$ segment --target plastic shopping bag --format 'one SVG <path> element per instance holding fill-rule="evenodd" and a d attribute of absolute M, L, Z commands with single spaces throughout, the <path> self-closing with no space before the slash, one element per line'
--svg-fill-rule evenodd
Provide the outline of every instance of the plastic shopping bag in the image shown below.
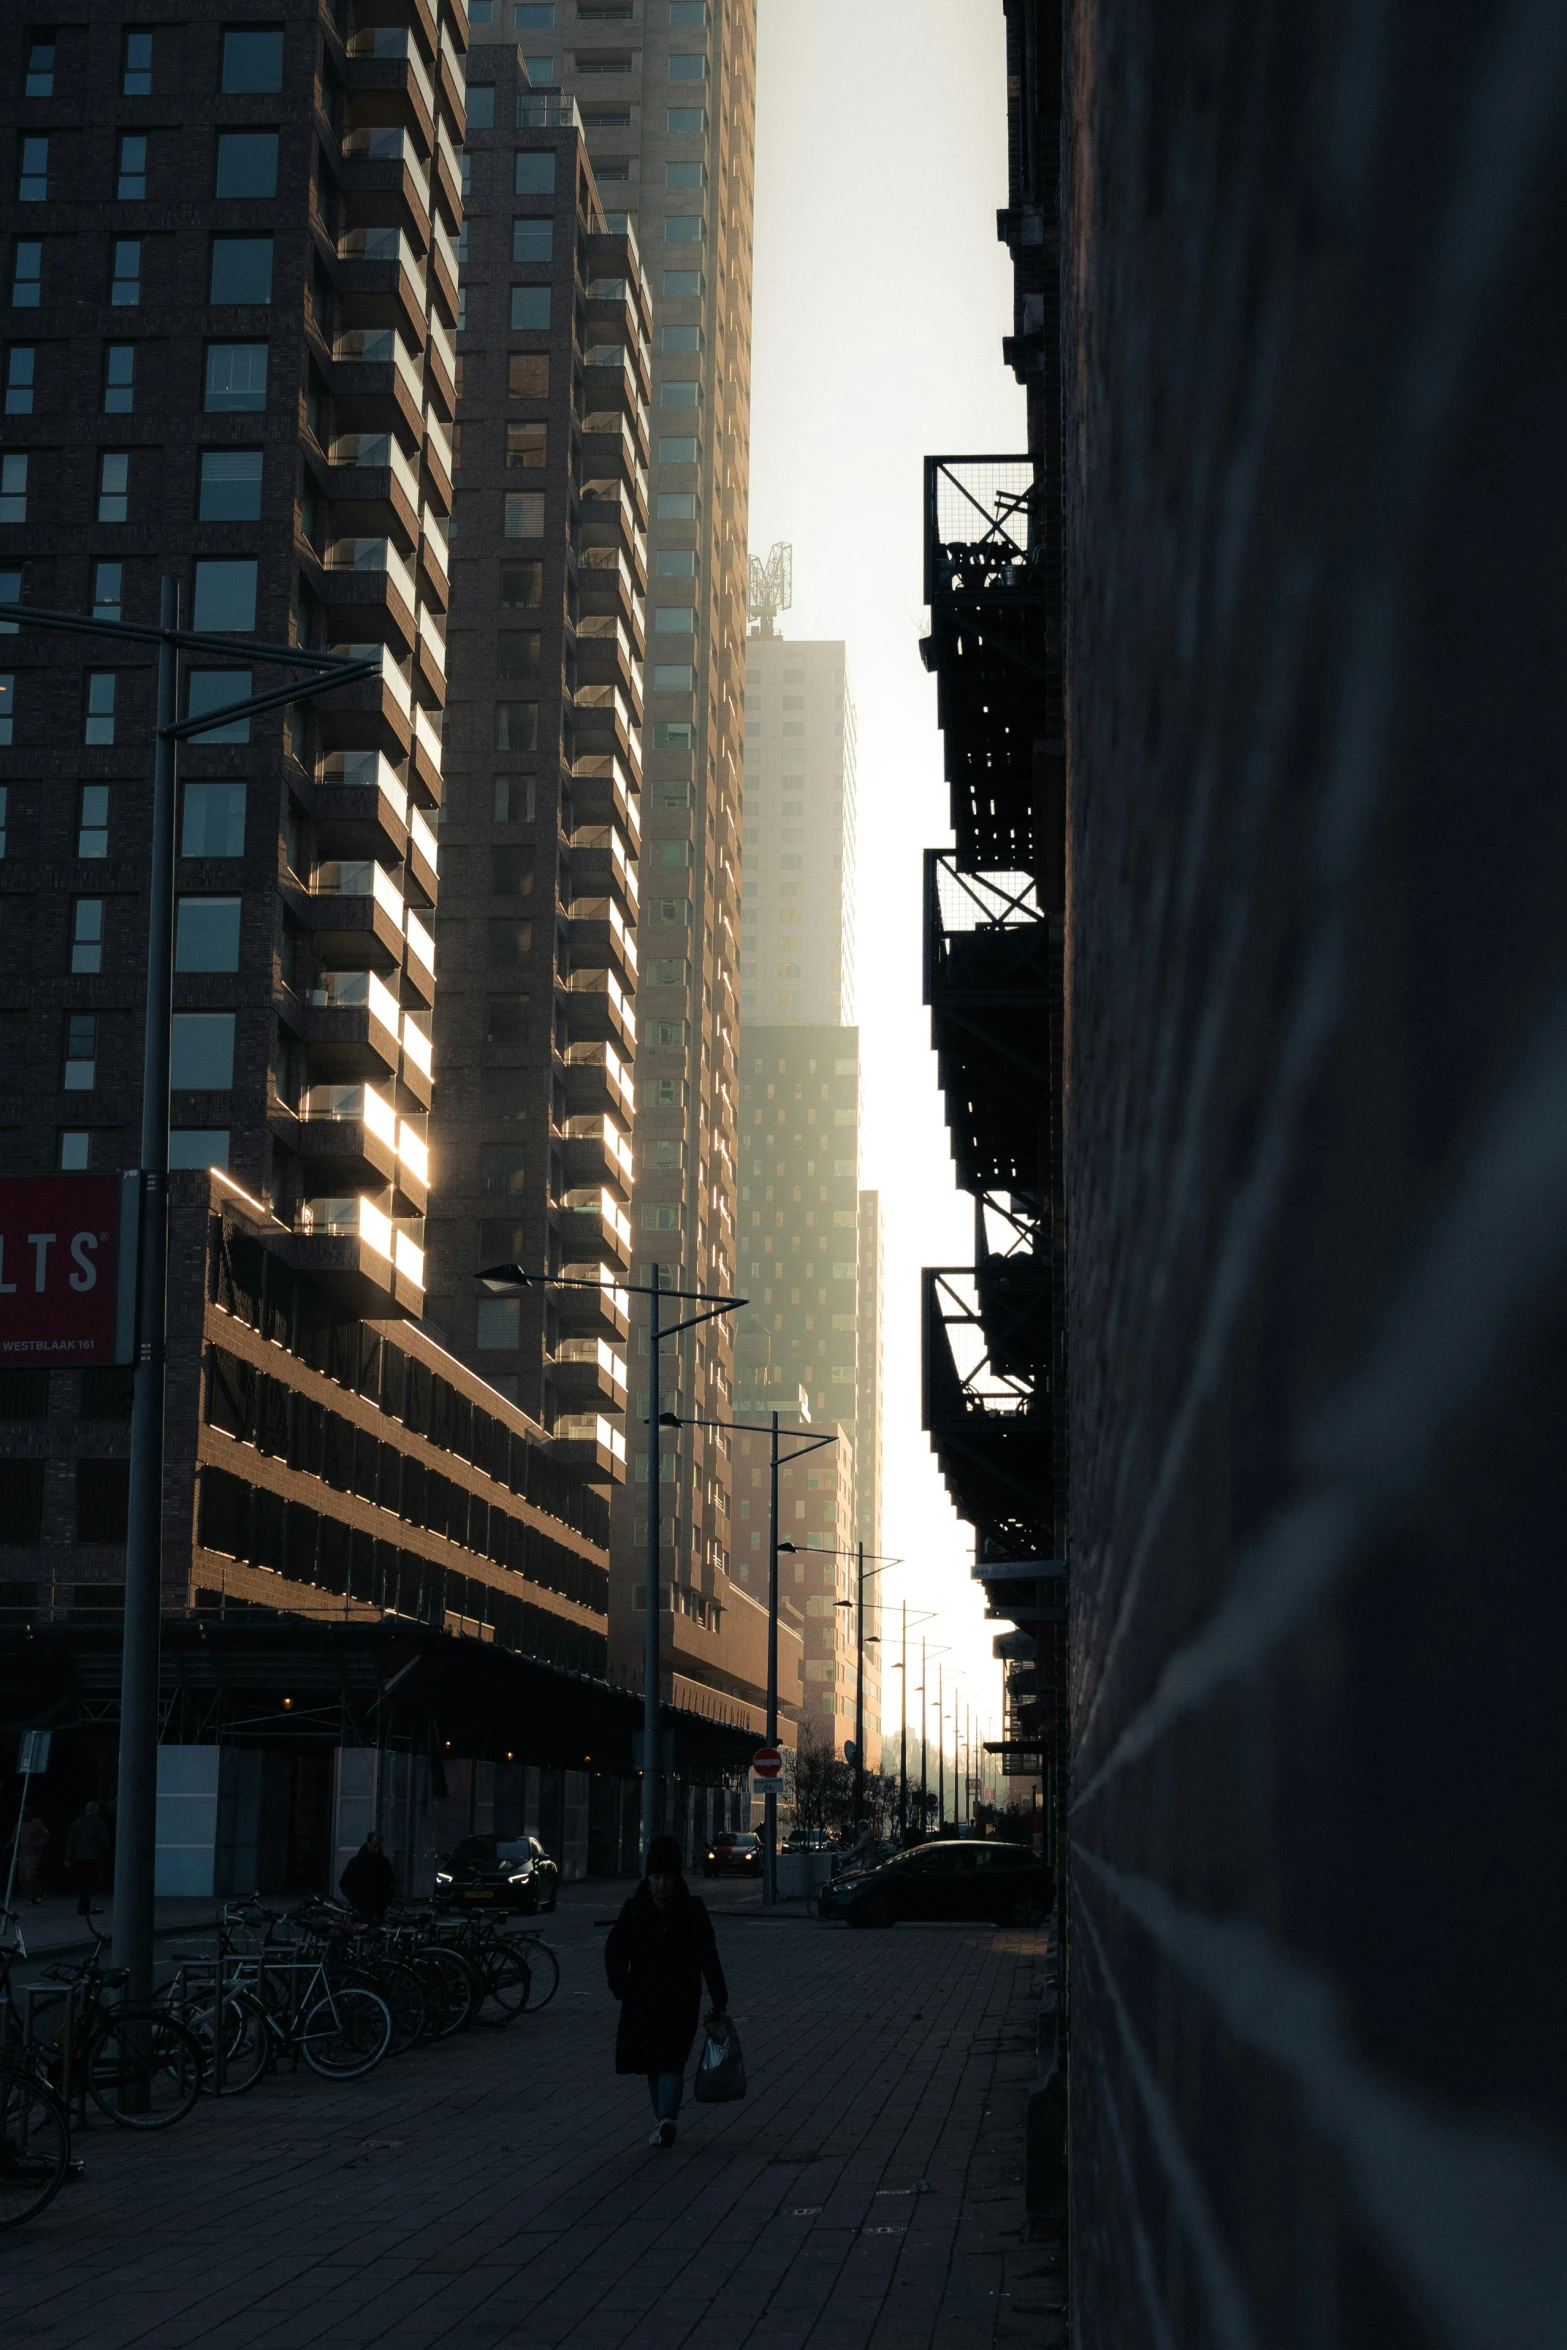
<path fill-rule="evenodd" d="M 693 2096 L 698 2103 L 719 2103 L 743 2099 L 748 2092 L 742 2048 L 735 2024 L 727 2015 L 709 2017 L 706 2040 L 693 2083 Z"/>

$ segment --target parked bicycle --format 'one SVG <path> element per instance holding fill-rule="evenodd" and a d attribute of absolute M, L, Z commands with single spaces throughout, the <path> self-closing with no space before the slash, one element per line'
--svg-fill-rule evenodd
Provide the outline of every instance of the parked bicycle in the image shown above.
<path fill-rule="evenodd" d="M 18 2227 L 42 2212 L 72 2172 L 70 2117 L 64 2102 L 32 2068 L 7 2056 L 0 2059 L 0 2232 Z"/>
<path fill-rule="evenodd" d="M 73 2097 L 88 2097 L 117 2126 L 144 2130 L 168 2128 L 190 2112 L 200 2093 L 205 2058 L 199 2036 L 161 2005 L 129 2005 L 109 1995 L 124 1988 L 127 1971 L 103 1966 L 105 1939 L 90 1928 L 93 1948 L 75 1967 L 57 1963 L 42 1969 L 49 1991 L 33 1986 L 26 2015 L 18 2005 L 12 1979 L 17 1948 L 0 1946 L 0 2033 L 11 2063 L 45 2084 L 69 2108 Z"/>

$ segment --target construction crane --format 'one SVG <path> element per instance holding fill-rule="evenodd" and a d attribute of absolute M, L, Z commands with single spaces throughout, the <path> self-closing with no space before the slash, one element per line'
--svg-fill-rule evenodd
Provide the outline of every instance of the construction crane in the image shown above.
<path fill-rule="evenodd" d="M 760 636 L 771 639 L 776 633 L 775 623 L 779 613 L 790 608 L 792 601 L 792 543 L 779 541 L 773 544 L 765 560 L 751 554 L 749 559 L 748 582 L 748 618 Z"/>

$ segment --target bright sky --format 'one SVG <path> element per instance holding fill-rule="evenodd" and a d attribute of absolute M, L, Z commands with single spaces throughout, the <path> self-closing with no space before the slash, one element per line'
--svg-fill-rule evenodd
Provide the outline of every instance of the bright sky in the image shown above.
<path fill-rule="evenodd" d="M 778 538 L 793 542 L 794 605 L 780 626 L 786 637 L 845 640 L 859 717 L 857 995 L 864 1075 L 863 1182 L 881 1191 L 887 1239 L 884 1549 L 909 1561 L 883 1578 L 886 1600 L 931 1611 L 930 1728 L 935 1741 L 935 1644 L 945 1644 L 944 1675 L 983 1716 L 986 1736 L 999 1730 L 1000 1675 L 971 1568 L 972 1534 L 953 1514 L 920 1422 L 919 1272 L 922 1264 L 973 1262 L 973 1205 L 955 1189 L 921 990 L 921 851 L 951 840 L 932 680 L 920 665 L 922 460 L 927 453 L 1002 452 L 1025 447 L 1024 396 L 1001 361 L 1000 336 L 1010 330 L 1010 261 L 995 235 L 995 211 L 1006 202 L 1005 59 L 1001 0 L 760 0 L 749 544 L 761 554 Z M 887 1675 L 887 1731 L 897 1739 L 898 1675 Z M 917 1715 L 918 1650 L 910 1660 L 910 1712 Z"/>

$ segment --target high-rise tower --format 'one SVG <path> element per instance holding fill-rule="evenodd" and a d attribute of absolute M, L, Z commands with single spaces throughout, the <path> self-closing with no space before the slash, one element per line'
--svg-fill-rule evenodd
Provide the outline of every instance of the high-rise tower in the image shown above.
<path fill-rule="evenodd" d="M 481 0 L 469 11 L 473 40 L 514 43 L 533 85 L 557 85 L 577 101 L 609 226 L 633 234 L 653 299 L 653 351 L 644 799 L 638 944 L 637 1165 L 631 1219 L 638 1274 L 654 1261 L 686 1286 L 728 1292 L 735 1286 L 741 723 L 745 653 L 755 0 L 662 0 L 569 9 L 564 0 Z M 673 1478 L 662 1488 L 670 1690 L 683 1703 L 761 1726 L 760 1650 L 749 1620 L 756 1605 L 731 1584 L 730 1463 L 724 1439 L 710 1430 L 670 1432 Z M 615 1505 L 612 1646 L 627 1677 L 640 1675 L 646 1471 L 638 1408 L 646 1377 L 645 1334 L 634 1315 L 629 1369 L 632 1475 Z M 683 1340 L 666 1366 L 666 1395 L 682 1413 L 720 1419 L 732 1409 L 732 1335 L 722 1319 Z"/>

